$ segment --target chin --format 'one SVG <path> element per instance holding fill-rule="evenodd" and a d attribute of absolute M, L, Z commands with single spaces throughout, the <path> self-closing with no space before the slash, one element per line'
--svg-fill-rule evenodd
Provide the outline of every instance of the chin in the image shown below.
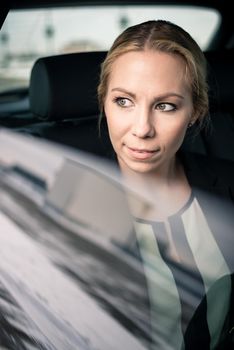
<path fill-rule="evenodd" d="M 155 164 L 144 162 L 125 162 L 125 161 L 120 163 L 121 168 L 124 172 L 125 169 L 126 171 L 129 170 L 135 173 L 142 174 L 148 174 L 157 171 L 158 166 L 155 165 Z"/>

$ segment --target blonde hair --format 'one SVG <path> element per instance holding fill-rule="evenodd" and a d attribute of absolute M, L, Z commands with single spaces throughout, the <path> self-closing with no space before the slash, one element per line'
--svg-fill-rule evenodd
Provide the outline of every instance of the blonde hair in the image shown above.
<path fill-rule="evenodd" d="M 104 112 L 104 105 L 113 64 L 117 58 L 126 53 L 133 51 L 142 51 L 149 49 L 165 52 L 171 54 L 175 54 L 179 55 L 184 59 L 186 67 L 186 77 L 190 84 L 192 93 L 194 112 L 197 115 L 200 122 L 203 120 L 208 111 L 208 89 L 206 79 L 207 74 L 206 69 L 206 61 L 203 52 L 195 41 L 184 29 L 173 23 L 162 20 L 156 20 L 154 21 L 148 21 L 128 28 L 121 34 L 117 37 L 109 51 L 101 67 L 100 82 L 98 88 L 98 97 L 101 114 Z"/>

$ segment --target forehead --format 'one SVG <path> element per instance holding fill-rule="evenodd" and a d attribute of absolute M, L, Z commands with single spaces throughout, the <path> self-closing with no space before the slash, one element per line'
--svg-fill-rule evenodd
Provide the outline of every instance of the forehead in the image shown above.
<path fill-rule="evenodd" d="M 177 54 L 161 52 L 162 51 L 148 50 L 143 51 L 134 51 L 123 54 L 116 59 L 112 65 L 109 80 L 109 88 L 113 88 L 120 84 L 122 87 L 135 90 L 136 89 L 152 89 L 156 90 L 160 88 L 161 90 L 166 89 L 173 89 L 182 91 L 189 88 L 189 84 L 186 77 L 186 64 L 184 59 Z"/>

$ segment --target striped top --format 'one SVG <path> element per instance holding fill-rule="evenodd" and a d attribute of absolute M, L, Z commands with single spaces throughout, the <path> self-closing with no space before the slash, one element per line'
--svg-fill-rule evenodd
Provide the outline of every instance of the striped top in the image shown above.
<path fill-rule="evenodd" d="M 143 261 L 149 296 L 153 349 L 162 350 L 192 348 L 188 343 L 189 339 L 186 339 L 186 332 L 196 309 L 205 295 L 205 307 L 202 318 L 200 316 L 197 332 L 197 337 L 202 339 L 195 348 L 214 349 L 219 339 L 228 309 L 231 290 L 231 282 L 230 278 L 223 279 L 222 292 L 218 297 L 220 303 L 216 304 L 217 294 L 208 292 L 214 283 L 222 277 L 230 274 L 229 269 L 213 235 L 202 210 L 196 197 L 193 192 L 185 206 L 177 213 L 169 217 L 164 222 L 144 220 L 136 218 L 134 223 L 141 257 Z"/>

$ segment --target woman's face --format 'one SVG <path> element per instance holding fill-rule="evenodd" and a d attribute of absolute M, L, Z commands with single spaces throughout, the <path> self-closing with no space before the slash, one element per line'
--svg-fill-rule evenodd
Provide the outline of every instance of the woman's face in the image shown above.
<path fill-rule="evenodd" d="M 185 62 L 180 56 L 151 50 L 136 52 L 129 52 L 117 58 L 112 67 L 104 107 L 111 141 L 117 156 L 121 169 L 142 173 L 157 172 L 164 169 L 169 169 L 175 158 L 175 154 L 181 145 L 187 128 L 192 118 L 193 109 L 191 89 L 185 77 Z"/>

